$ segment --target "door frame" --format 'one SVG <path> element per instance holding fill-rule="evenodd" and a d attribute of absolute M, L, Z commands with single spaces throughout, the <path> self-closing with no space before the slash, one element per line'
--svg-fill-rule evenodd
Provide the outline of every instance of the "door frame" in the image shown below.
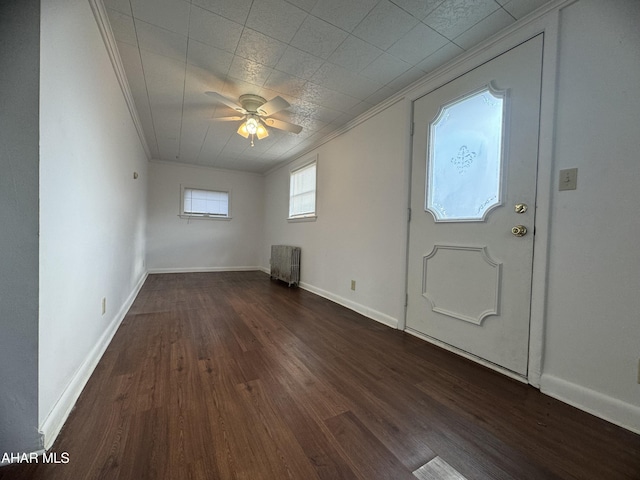
<path fill-rule="evenodd" d="M 538 165 L 536 189 L 536 212 L 534 224 L 535 232 L 530 314 L 529 356 L 527 377 L 523 379 L 509 371 L 442 343 L 412 331 L 408 333 L 472 359 L 493 369 L 539 388 L 543 361 L 546 305 L 547 301 L 547 276 L 549 252 L 551 199 L 553 184 L 553 165 L 556 93 L 558 63 L 559 33 L 561 10 L 578 0 L 556 0 L 545 5 L 479 45 L 435 70 L 420 81 L 407 88 L 404 99 L 407 116 L 407 137 L 405 165 L 407 193 L 406 202 L 407 213 L 410 209 L 413 144 L 413 109 L 415 101 L 483 64 L 538 35 L 543 34 L 542 71 L 538 148 Z M 409 217 L 408 212 L 405 249 L 405 296 L 408 291 Z M 398 323 L 398 329 L 406 331 L 406 301 L 404 314 Z"/>

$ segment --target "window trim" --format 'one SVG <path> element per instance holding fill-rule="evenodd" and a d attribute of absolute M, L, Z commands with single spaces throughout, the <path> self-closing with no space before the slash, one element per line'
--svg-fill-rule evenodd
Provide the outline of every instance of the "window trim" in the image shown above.
<path fill-rule="evenodd" d="M 180 184 L 179 209 L 178 217 L 185 219 L 217 220 L 222 220 L 227 221 L 232 219 L 232 212 L 231 189 L 218 188 L 209 186 L 205 187 L 200 186 L 196 186 L 189 184 L 186 185 Z M 185 190 L 198 190 L 212 192 L 227 193 L 227 203 L 228 207 L 226 216 L 221 215 L 203 214 L 193 214 L 185 213 L 184 208 L 184 200 Z"/>
<path fill-rule="evenodd" d="M 317 202 L 318 192 L 318 155 L 316 154 L 305 157 L 298 162 L 293 163 L 289 171 L 288 194 L 288 212 L 287 221 L 291 223 L 302 222 L 311 222 L 316 220 L 318 208 Z M 291 183 L 293 176 L 296 173 L 313 165 L 315 166 L 315 177 L 314 200 L 314 211 L 310 213 L 295 215 L 291 215 Z"/>

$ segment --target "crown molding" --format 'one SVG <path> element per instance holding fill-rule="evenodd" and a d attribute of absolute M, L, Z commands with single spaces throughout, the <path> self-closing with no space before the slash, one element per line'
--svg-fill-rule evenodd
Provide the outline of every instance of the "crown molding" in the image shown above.
<path fill-rule="evenodd" d="M 150 164 L 155 164 L 160 165 L 177 167 L 195 169 L 202 169 L 211 172 L 215 172 L 229 174 L 233 174 L 245 176 L 256 176 L 261 177 L 265 175 L 261 173 L 241 170 L 227 169 L 206 165 L 189 163 L 185 163 L 167 160 L 153 159 L 148 160 Z"/>
<path fill-rule="evenodd" d="M 141 143 L 148 160 L 152 157 L 137 111 L 135 104 L 117 46 L 117 43 L 110 25 L 106 11 L 102 0 L 88 0 L 94 15 L 95 19 L 103 40 L 117 79 L 121 89 L 127 106 Z"/>

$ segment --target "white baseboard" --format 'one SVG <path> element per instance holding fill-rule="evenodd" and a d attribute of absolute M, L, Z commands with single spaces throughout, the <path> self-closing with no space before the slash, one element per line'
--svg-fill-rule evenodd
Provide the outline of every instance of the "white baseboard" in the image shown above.
<path fill-rule="evenodd" d="M 330 300 L 360 314 L 376 321 L 392 328 L 397 329 L 398 325 L 398 320 L 390 316 L 337 295 L 301 281 L 299 287 L 302 288 L 317 295 Z"/>
<path fill-rule="evenodd" d="M 244 271 L 260 271 L 264 268 L 257 266 L 230 266 L 226 267 L 181 267 L 159 268 L 148 268 L 148 274 L 177 273 L 192 273 L 221 272 Z"/>
<path fill-rule="evenodd" d="M 541 378 L 541 391 L 546 394 L 563 402 L 573 406 L 640 435 L 640 407 L 619 400 L 590 389 L 544 373 Z"/>
<path fill-rule="evenodd" d="M 90 377 L 138 294 L 147 277 L 147 273 L 144 273 L 127 299 L 101 337 L 71 380 L 39 429 L 43 439 L 45 451 L 49 449 L 53 444 Z"/>
<path fill-rule="evenodd" d="M 392 328 L 397 329 L 398 327 L 398 320 L 390 316 L 337 295 L 304 282 L 300 282 L 299 287 L 310 292 L 334 302 L 367 317 Z M 270 268 L 266 267 L 258 267 L 257 269 L 267 274 L 270 274 Z"/>

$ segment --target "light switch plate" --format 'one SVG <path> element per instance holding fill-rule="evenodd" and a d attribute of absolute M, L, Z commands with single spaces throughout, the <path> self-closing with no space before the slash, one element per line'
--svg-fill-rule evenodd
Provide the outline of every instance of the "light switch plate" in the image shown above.
<path fill-rule="evenodd" d="M 560 170 L 559 183 L 559 191 L 570 190 L 577 190 L 577 178 L 578 170 L 579 169 L 575 168 Z"/>

